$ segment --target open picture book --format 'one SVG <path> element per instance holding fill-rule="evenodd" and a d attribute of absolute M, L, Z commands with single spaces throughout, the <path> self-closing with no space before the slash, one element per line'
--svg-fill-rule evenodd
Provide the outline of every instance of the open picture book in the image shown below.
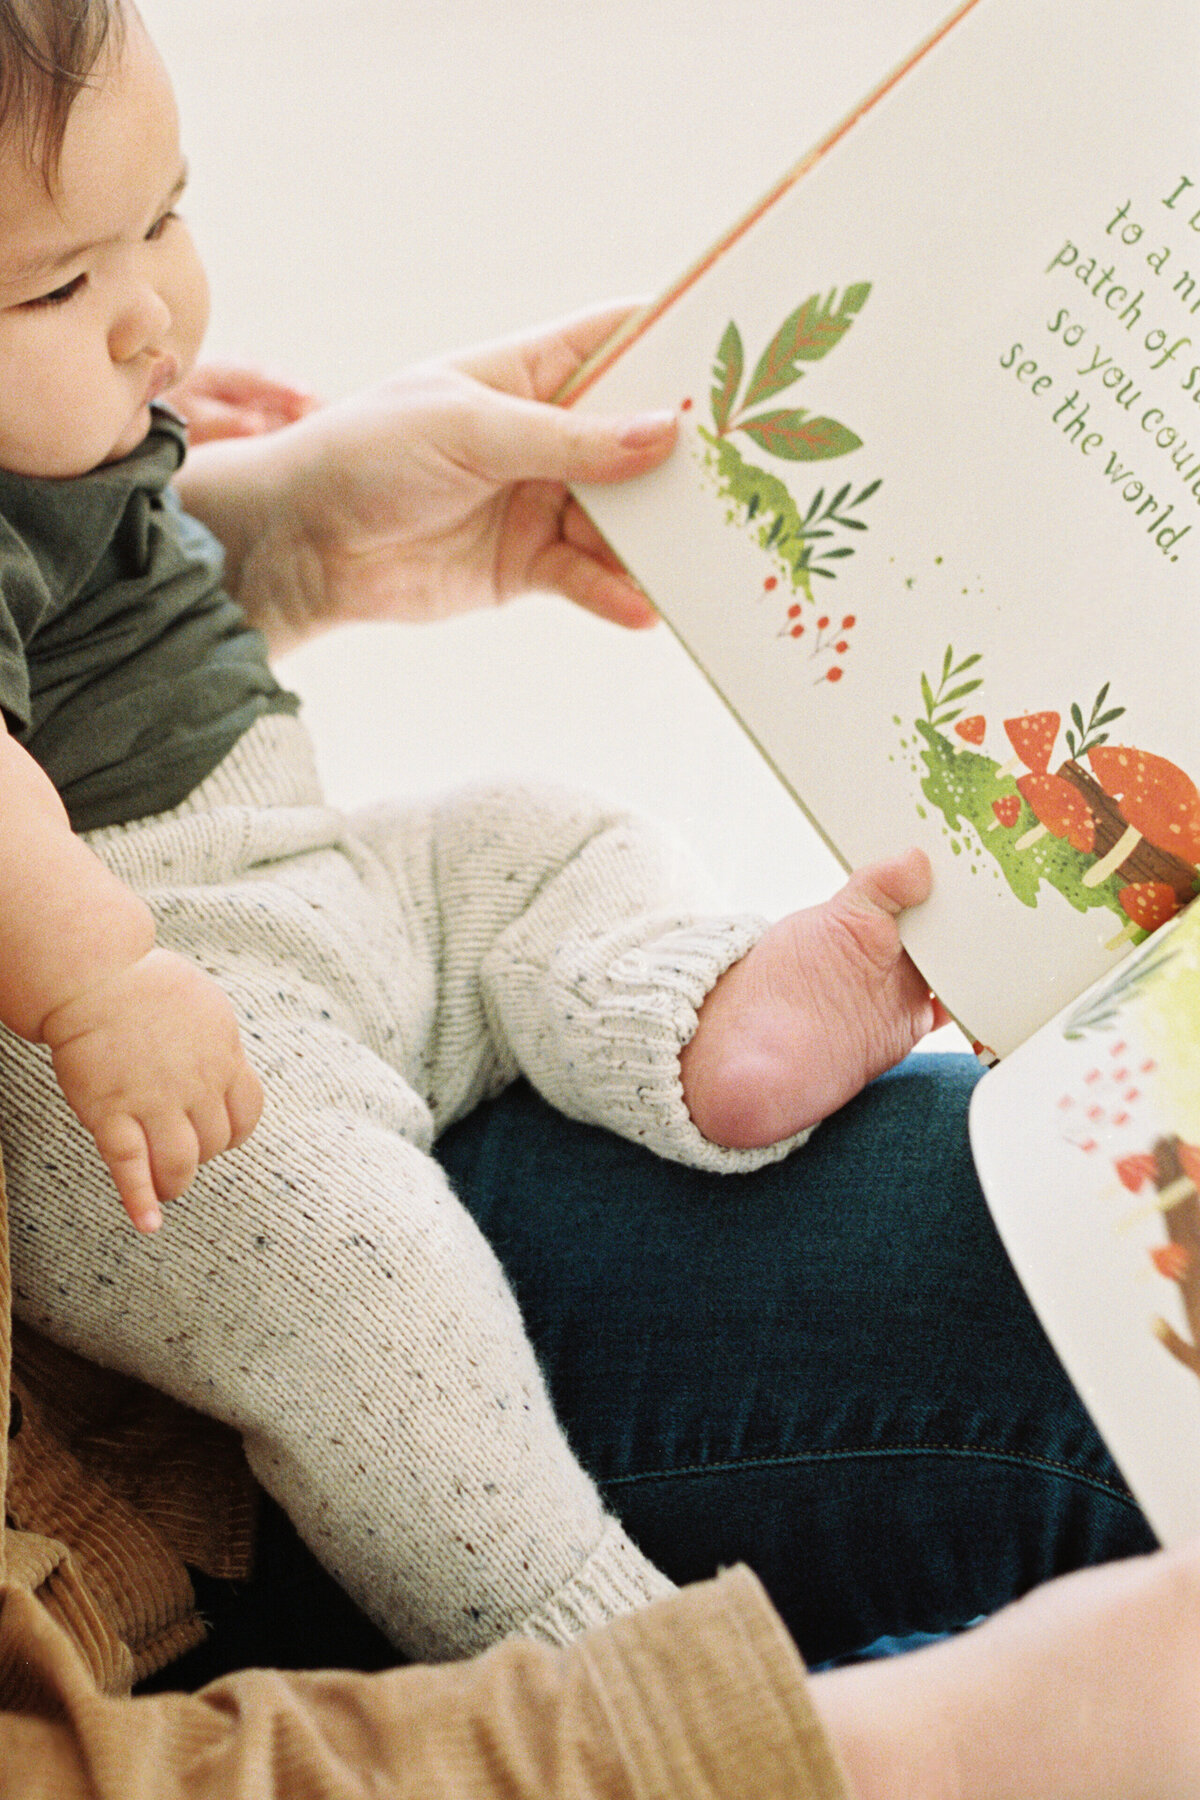
<path fill-rule="evenodd" d="M 970 1129 L 977 1170 L 1004 1245 L 1067 1371 L 1160 1539 L 1170 1545 L 1200 1533 L 1200 903 L 1193 904 L 1106 978 L 984 1076 L 973 1094 Z"/>
<path fill-rule="evenodd" d="M 586 370 L 569 397 L 589 410 L 680 409 L 682 440 L 664 468 L 632 484 L 579 490 L 581 502 L 841 861 L 849 869 L 916 842 L 931 855 L 935 895 L 904 920 L 904 940 L 919 968 L 968 1035 L 1001 1056 L 1011 1051 L 1197 892 L 1200 837 L 1200 9 L 1193 0 L 1160 0 L 1151 29 L 1112 0 L 1022 0 L 971 0 Z"/>
<path fill-rule="evenodd" d="M 663 468 L 631 484 L 577 490 L 581 503 L 847 869 L 917 843 L 933 862 L 933 895 L 901 921 L 905 944 L 923 975 L 993 1068 L 978 1086 L 971 1121 L 977 1164 L 1000 1231 L 1058 1350 L 1156 1529 L 1168 1543 L 1200 1528 L 1200 902 L 1200 650 L 1200 9 L 1195 0 L 1160 0 L 1151 18 L 1109 0 L 968 0 L 715 246 L 599 353 L 562 398 L 593 411 L 679 410 L 681 441 Z"/>

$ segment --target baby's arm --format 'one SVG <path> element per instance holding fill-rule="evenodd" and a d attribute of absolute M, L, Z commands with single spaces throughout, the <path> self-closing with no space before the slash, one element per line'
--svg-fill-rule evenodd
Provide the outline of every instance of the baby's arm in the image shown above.
<path fill-rule="evenodd" d="M 216 984 L 188 960 L 156 947 L 153 919 L 145 903 L 113 876 L 73 832 L 54 787 L 31 757 L 0 727 L 0 1015 L 0 1021 L 21 1037 L 48 1045 L 64 1096 L 96 1142 L 131 1220 L 141 1230 L 155 1230 L 160 1222 L 159 1203 L 183 1193 L 200 1162 L 246 1139 L 261 1111 L 261 1088 L 243 1055 L 231 1006 Z"/>

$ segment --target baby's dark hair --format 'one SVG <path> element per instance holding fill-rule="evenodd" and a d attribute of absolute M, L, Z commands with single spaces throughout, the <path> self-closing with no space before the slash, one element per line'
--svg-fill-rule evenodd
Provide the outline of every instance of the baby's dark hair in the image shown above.
<path fill-rule="evenodd" d="M 121 33 L 126 0 L 0 0 L 0 143 L 16 142 L 29 163 L 39 169 L 48 186 L 56 174 L 71 106 L 91 76 L 107 43 Z"/>

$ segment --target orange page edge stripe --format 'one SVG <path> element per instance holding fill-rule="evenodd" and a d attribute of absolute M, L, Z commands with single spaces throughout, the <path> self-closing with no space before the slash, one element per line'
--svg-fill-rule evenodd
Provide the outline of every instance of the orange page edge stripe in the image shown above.
<path fill-rule="evenodd" d="M 688 290 L 805 174 L 819 162 L 902 78 L 945 38 L 980 1 L 966 0 L 838 125 L 779 180 L 753 208 L 658 299 L 632 317 L 564 385 L 555 398 L 559 404 L 572 405 Z"/>

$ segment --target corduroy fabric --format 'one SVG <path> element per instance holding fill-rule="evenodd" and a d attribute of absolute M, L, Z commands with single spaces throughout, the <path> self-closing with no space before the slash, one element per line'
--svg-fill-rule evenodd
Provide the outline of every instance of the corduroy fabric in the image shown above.
<path fill-rule="evenodd" d="M 254 1500 L 252 1483 L 234 1434 L 136 1384 L 92 1368 L 20 1326 L 11 1332 L 6 1201 L 0 1174 L 0 1416 L 8 1419 L 0 1444 L 0 1490 L 5 1496 L 5 1523 L 0 1532 L 0 1579 L 34 1593 L 45 1612 L 68 1634 L 99 1691 L 117 1695 L 172 1661 L 204 1636 L 184 1558 L 217 1575 L 242 1576 L 249 1567 Z M 0 1664 L 0 1706 L 18 1708 L 29 1701 L 29 1668 L 16 1656 Z"/>

